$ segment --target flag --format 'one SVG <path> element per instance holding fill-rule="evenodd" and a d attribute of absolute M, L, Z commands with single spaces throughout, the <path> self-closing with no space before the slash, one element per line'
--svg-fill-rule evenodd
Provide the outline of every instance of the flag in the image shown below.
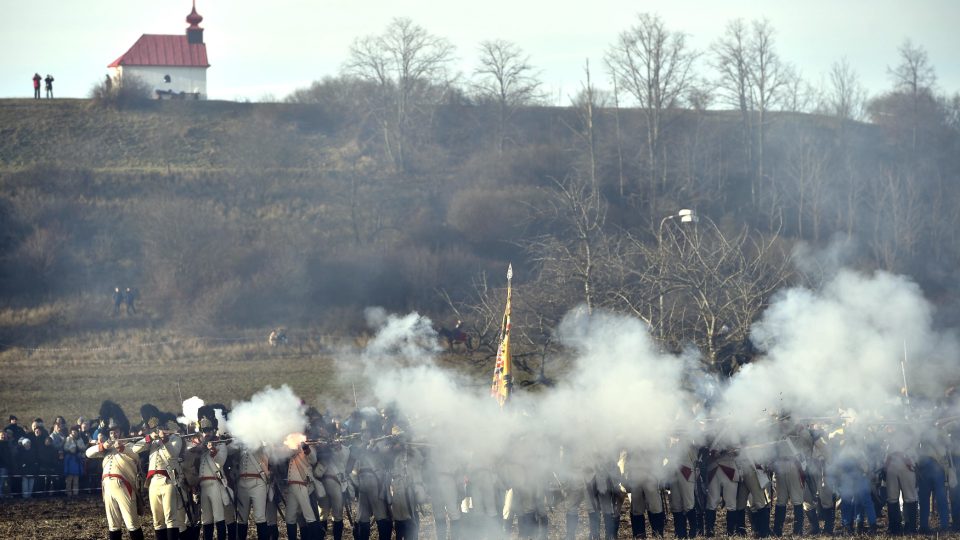
<path fill-rule="evenodd" d="M 512 263 L 508 268 L 507 277 L 508 281 L 506 306 L 500 333 L 500 340 L 497 352 L 496 361 L 491 390 L 491 396 L 496 399 L 502 408 L 509 399 L 513 387 L 512 372 L 512 364 L 510 348 L 511 306 L 512 289 L 511 285 L 512 273 Z"/>

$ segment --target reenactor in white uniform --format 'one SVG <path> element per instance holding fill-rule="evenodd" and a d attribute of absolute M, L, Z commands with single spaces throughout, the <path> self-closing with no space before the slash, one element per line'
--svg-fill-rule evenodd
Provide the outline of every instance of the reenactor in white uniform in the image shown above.
<path fill-rule="evenodd" d="M 788 502 L 793 504 L 793 535 L 798 536 L 803 535 L 804 509 L 805 504 L 810 510 L 811 533 L 819 535 L 819 521 L 814 506 L 815 486 L 809 485 L 805 467 L 812 457 L 813 441 L 809 431 L 805 426 L 793 423 L 788 417 L 780 420 L 781 437 L 775 448 L 774 471 L 776 482 L 776 506 L 774 516 L 773 535 L 782 536 Z"/>
<path fill-rule="evenodd" d="M 288 537 L 292 540 L 297 539 L 297 526 L 299 518 L 303 520 L 301 539 L 306 540 L 313 540 L 319 536 L 319 527 L 317 509 L 311 497 L 314 493 L 318 497 L 324 497 L 322 484 L 313 477 L 313 469 L 317 462 L 317 456 L 308 444 L 302 444 L 295 454 L 289 459 L 287 466 L 287 485 L 284 498 L 286 505 L 285 518 Z"/>
<path fill-rule="evenodd" d="M 650 526 L 655 537 L 663 537 L 666 522 L 660 483 L 657 478 L 663 463 L 663 456 L 632 451 L 622 451 L 618 465 L 623 474 L 624 486 L 629 493 L 631 526 L 633 538 L 646 538 L 645 512 L 649 514 Z"/>
<path fill-rule="evenodd" d="M 466 459 L 457 459 L 456 450 L 450 445 L 445 443 L 441 446 L 429 448 L 426 458 L 425 469 L 433 514 L 436 528 L 436 536 L 438 540 L 447 540 L 447 532 L 449 530 L 449 540 L 460 540 L 461 535 L 460 524 L 462 515 L 461 506 L 464 471 L 463 464 Z M 449 519 L 449 528 L 447 524 Z"/>
<path fill-rule="evenodd" d="M 696 487 L 697 477 L 698 447 L 692 443 L 673 438 L 673 448 L 671 456 L 674 463 L 670 463 L 672 470 L 669 480 L 669 488 L 670 494 L 669 503 L 674 521 L 675 537 L 680 538 L 692 537 L 695 533 L 697 520 L 696 511 Z"/>
<path fill-rule="evenodd" d="M 915 471 L 917 458 L 918 438 L 910 425 L 890 425 L 886 432 L 887 449 L 884 466 L 886 485 L 886 493 L 890 535 L 907 534 L 916 534 L 918 527 L 918 494 Z M 901 523 L 900 498 L 903 500 L 903 523 Z"/>
<path fill-rule="evenodd" d="M 387 499 L 393 523 L 396 540 L 418 540 L 419 522 L 418 510 L 420 505 L 426 502 L 426 494 L 422 476 L 424 458 L 419 449 L 410 444 L 406 434 L 399 434 L 391 440 L 391 454 L 387 456 L 391 464 L 388 473 L 388 490 Z"/>
<path fill-rule="evenodd" d="M 606 540 L 616 540 L 619 526 L 619 515 L 617 511 L 626 492 L 622 484 L 622 476 L 616 462 L 612 459 L 608 461 L 599 456 L 593 460 L 594 465 L 591 477 L 588 483 L 588 496 L 589 506 L 588 515 L 591 538 L 599 538 L 599 530 L 601 522 L 603 523 L 603 535 Z"/>
<path fill-rule="evenodd" d="M 271 482 L 269 475 L 269 462 L 264 447 L 252 450 L 245 447 L 231 447 L 230 453 L 239 453 L 237 460 L 237 477 L 236 501 L 238 518 L 238 540 L 246 540 L 249 530 L 248 520 L 251 510 L 258 538 L 267 538 L 269 534 L 268 529 L 268 493 Z M 270 504 L 274 515 L 276 515 L 276 507 Z"/>
<path fill-rule="evenodd" d="M 735 523 L 735 515 L 731 517 L 731 512 L 735 512 L 737 505 L 737 494 L 741 478 L 740 470 L 737 460 L 738 451 L 733 448 L 724 448 L 710 447 L 707 471 L 707 482 L 708 488 L 706 506 L 704 513 L 704 532 L 707 537 L 713 537 L 715 533 L 716 517 L 718 507 L 722 501 L 728 513 L 727 518 L 729 524 Z"/>
<path fill-rule="evenodd" d="M 122 429 L 114 424 L 110 428 L 110 436 L 109 440 L 101 432 L 97 444 L 90 446 L 85 453 L 88 458 L 102 458 L 102 492 L 107 518 L 110 540 L 121 540 L 124 526 L 129 532 L 131 540 L 143 540 L 144 536 L 140 526 L 136 499 L 139 465 L 139 458 L 130 446 L 118 441 Z"/>
<path fill-rule="evenodd" d="M 319 478 L 327 495 L 321 501 L 321 531 L 326 531 L 326 521 L 328 517 L 332 518 L 332 533 L 334 540 L 341 540 L 344 528 L 344 511 L 349 501 L 345 501 L 344 492 L 348 487 L 348 479 L 346 469 L 350 454 L 350 449 L 339 441 L 335 440 L 331 443 L 317 447 L 318 462 L 315 468 L 315 476 Z M 329 437 L 336 437 L 339 432 L 332 424 L 320 434 Z"/>
<path fill-rule="evenodd" d="M 145 451 L 149 452 L 148 468 L 146 477 L 150 507 L 157 538 L 161 540 L 165 539 L 174 540 L 180 538 L 180 529 L 185 522 L 184 496 L 180 489 L 182 476 L 179 459 L 184 443 L 179 434 L 160 429 L 155 418 L 148 420 L 148 429 L 154 430 L 142 440 L 133 445 L 133 451 L 139 453 Z"/>
<path fill-rule="evenodd" d="M 391 536 L 392 524 L 386 503 L 386 480 L 383 460 L 390 448 L 387 440 L 376 436 L 380 433 L 378 426 L 367 423 L 362 432 L 362 439 L 368 442 L 352 446 L 348 466 L 357 491 L 358 505 L 358 513 L 356 527 L 356 540 L 370 540 L 371 519 L 376 521 L 379 537 L 385 540 Z"/>
<path fill-rule="evenodd" d="M 742 449 L 738 454 L 735 460 L 740 473 L 740 487 L 737 498 L 737 505 L 732 517 L 734 523 L 731 527 L 731 512 L 727 513 L 727 529 L 729 534 L 746 535 L 746 515 L 749 511 L 752 526 L 755 533 L 759 538 L 764 538 L 770 535 L 770 501 L 769 492 L 770 482 L 769 477 L 763 467 L 751 453 L 748 449 Z"/>
<path fill-rule="evenodd" d="M 219 540 L 225 540 L 227 536 L 225 509 L 230 506 L 230 497 L 223 470 L 227 457 L 227 448 L 214 434 L 215 426 L 206 418 L 201 418 L 200 425 L 203 435 L 200 439 L 200 443 L 193 447 L 191 451 L 199 453 L 199 476 L 201 521 L 204 540 L 212 540 L 215 529 Z"/>
<path fill-rule="evenodd" d="M 830 445 L 825 434 L 820 427 L 812 427 L 811 432 L 811 437 L 813 441 L 811 460 L 808 464 L 808 477 L 814 484 L 814 489 L 819 501 L 819 514 L 822 518 L 824 523 L 822 531 L 824 535 L 830 536 L 834 534 L 836 518 L 836 510 L 837 490 L 830 475 L 826 472 L 832 458 Z"/>

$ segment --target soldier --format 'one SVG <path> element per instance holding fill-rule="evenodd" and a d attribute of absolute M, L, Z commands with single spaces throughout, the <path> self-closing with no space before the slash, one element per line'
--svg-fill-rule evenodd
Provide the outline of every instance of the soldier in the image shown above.
<path fill-rule="evenodd" d="M 123 430 L 117 423 L 110 423 L 109 428 L 109 439 L 101 432 L 97 444 L 88 448 L 85 455 L 89 458 L 102 458 L 102 494 L 105 506 L 110 540 L 122 540 L 122 527 L 126 527 L 129 532 L 131 540 L 143 540 L 144 536 L 138 520 L 136 495 L 139 461 L 131 447 L 119 440 Z"/>
<path fill-rule="evenodd" d="M 366 444 L 359 444 L 352 447 L 347 469 L 351 471 L 351 476 L 357 488 L 358 504 L 358 512 L 355 537 L 358 540 L 370 540 L 371 518 L 376 521 L 380 540 L 390 539 L 391 524 L 385 499 L 385 468 L 383 459 L 389 450 L 389 444 L 385 438 L 381 436 L 381 424 L 372 418 L 361 418 L 361 438 Z"/>
<path fill-rule="evenodd" d="M 622 475 L 615 461 L 604 459 L 601 453 L 594 452 L 593 466 L 587 486 L 588 500 L 588 516 L 591 539 L 600 539 L 600 524 L 603 523 L 603 537 L 607 540 L 613 540 L 617 538 L 619 523 L 619 515 L 618 510 L 625 493 L 622 483 Z"/>
<path fill-rule="evenodd" d="M 393 520 L 396 540 L 417 540 L 419 533 L 419 521 L 418 510 L 420 505 L 427 501 L 422 476 L 424 458 L 419 449 L 410 443 L 408 432 L 399 426 L 394 428 L 392 438 L 388 440 L 389 444 L 386 459 L 390 464 L 388 478 L 388 495 L 389 513 Z"/>
<path fill-rule="evenodd" d="M 740 480 L 740 473 L 737 461 L 738 450 L 731 448 L 721 448 L 715 444 L 710 446 L 707 470 L 707 481 L 708 489 L 706 505 L 704 513 L 704 534 L 708 537 L 714 537 L 717 509 L 722 501 L 728 512 L 728 530 L 732 533 L 730 525 L 732 516 L 730 514 L 736 510 L 737 500 L 737 492 Z"/>
<path fill-rule="evenodd" d="M 770 497 L 768 491 L 770 487 L 770 480 L 762 465 L 753 457 L 748 449 L 743 449 L 738 454 L 735 461 L 740 472 L 740 488 L 738 492 L 736 509 L 732 516 L 735 522 L 734 527 L 730 525 L 731 514 L 728 510 L 727 521 L 728 534 L 746 535 L 745 523 L 748 506 L 754 533 L 761 538 L 767 538 L 770 534 Z"/>
<path fill-rule="evenodd" d="M 310 496 L 322 489 L 322 485 L 313 476 L 313 468 L 317 462 L 317 456 L 306 443 L 302 443 L 287 463 L 287 487 L 285 495 L 286 509 L 285 518 L 288 537 L 292 540 L 297 539 L 297 530 L 298 518 L 302 518 L 303 522 L 301 539 L 306 540 L 312 540 L 319 539 L 319 525 L 315 506 Z M 316 497 L 323 497 L 325 493 L 319 492 Z"/>
<path fill-rule="evenodd" d="M 183 524 L 185 512 L 183 501 L 185 497 L 181 491 L 182 474 L 180 467 L 179 458 L 184 445 L 182 437 L 174 431 L 162 429 L 157 416 L 151 416 L 147 421 L 148 435 L 133 446 L 133 451 L 139 453 L 145 451 L 149 451 L 149 462 L 146 480 L 148 488 L 150 506 L 157 538 L 175 540 L 180 538 L 180 528 Z"/>
<path fill-rule="evenodd" d="M 448 529 L 450 540 L 460 540 L 462 490 L 463 466 L 465 459 L 460 458 L 457 449 L 447 444 L 440 446 L 436 446 L 428 449 L 425 466 L 428 480 L 427 485 L 430 492 L 431 505 L 435 522 L 437 540 L 446 540 Z M 449 519 L 449 529 L 447 524 Z"/>
<path fill-rule="evenodd" d="M 697 526 L 696 493 L 698 453 L 698 447 L 692 443 L 683 441 L 679 439 L 671 439 L 673 448 L 670 456 L 673 462 L 671 476 L 669 477 L 670 489 L 669 505 L 674 519 L 675 537 L 680 538 L 695 537 Z"/>
<path fill-rule="evenodd" d="M 349 447 L 344 445 L 339 438 L 340 430 L 335 422 L 331 422 L 320 431 L 320 436 L 332 439 L 331 443 L 319 446 L 317 450 L 317 457 L 318 463 L 315 469 L 315 476 L 319 478 L 326 493 L 326 497 L 322 501 L 320 530 L 325 532 L 327 515 L 332 517 L 332 533 L 334 540 L 342 540 L 344 525 L 343 521 L 345 505 L 344 491 L 348 489 L 347 469 L 350 453 Z"/>
<path fill-rule="evenodd" d="M 780 418 L 781 438 L 776 446 L 776 456 L 774 462 L 774 470 L 776 482 L 776 505 L 773 530 L 775 536 L 782 536 L 788 502 L 793 504 L 793 535 L 798 536 L 803 535 L 804 504 L 811 508 L 809 517 L 812 534 L 819 534 L 819 520 L 813 506 L 814 500 L 811 490 L 815 488 L 808 481 L 806 473 L 806 465 L 810 459 L 813 447 L 813 441 L 808 430 L 803 425 L 793 423 L 788 416 Z"/>
<path fill-rule="evenodd" d="M 651 452 L 647 453 L 624 451 L 621 455 L 619 465 L 624 477 L 624 485 L 630 496 L 630 513 L 632 533 L 632 538 L 646 538 L 646 529 L 644 511 L 649 514 L 651 530 L 656 537 L 663 537 L 666 520 L 659 482 L 657 478 L 663 462 L 663 457 Z"/>
<path fill-rule="evenodd" d="M 918 525 L 918 495 L 915 465 L 917 459 L 918 439 L 911 425 L 898 425 L 890 424 L 886 431 L 887 450 L 884 466 L 886 485 L 886 495 L 890 534 L 916 534 Z M 903 503 L 903 523 L 901 523 L 900 500 L 902 496 Z"/>
<path fill-rule="evenodd" d="M 876 531 L 877 517 L 871 494 L 870 476 L 873 469 L 864 450 L 865 443 L 862 439 L 851 434 L 847 428 L 841 428 L 830 434 L 830 452 L 834 459 L 827 466 L 828 476 L 834 479 L 830 482 L 836 486 L 841 504 L 841 526 L 845 534 L 853 534 L 857 515 L 864 515 L 872 532 Z"/>
<path fill-rule="evenodd" d="M 814 485 L 814 492 L 820 504 L 819 513 L 824 523 L 822 531 L 824 535 L 830 536 L 834 535 L 837 494 L 835 485 L 826 471 L 832 459 L 831 446 L 828 442 L 825 432 L 819 426 L 815 426 L 810 429 L 811 437 L 813 441 L 811 460 L 808 464 L 808 477 Z"/>
<path fill-rule="evenodd" d="M 258 538 L 268 538 L 269 533 L 267 520 L 268 502 L 268 493 L 271 482 L 269 475 L 269 464 L 265 447 L 254 449 L 243 447 L 232 447 L 230 453 L 239 452 L 237 468 L 238 474 L 236 497 L 237 512 L 239 517 L 238 526 L 238 540 L 246 540 L 248 533 L 248 520 L 251 509 Z M 276 506 L 271 504 L 273 514 L 276 515 Z"/>
<path fill-rule="evenodd" d="M 227 532 L 224 508 L 230 504 L 230 495 L 227 490 L 223 469 L 227 456 L 226 446 L 215 434 L 216 429 L 215 420 L 202 415 L 199 422 L 201 435 L 199 443 L 191 449 L 199 455 L 199 475 L 201 518 L 203 536 L 204 540 L 212 540 L 216 529 L 218 540 L 226 540 Z"/>
<path fill-rule="evenodd" d="M 929 526 L 931 495 L 936 506 L 937 513 L 939 517 L 939 532 L 945 533 L 949 530 L 950 522 L 950 513 L 947 498 L 948 473 L 952 471 L 951 457 L 949 451 L 949 439 L 945 431 L 934 425 L 926 425 L 920 437 L 919 458 L 917 475 L 918 481 L 919 509 L 919 530 L 921 534 L 928 534 L 932 532 Z"/>

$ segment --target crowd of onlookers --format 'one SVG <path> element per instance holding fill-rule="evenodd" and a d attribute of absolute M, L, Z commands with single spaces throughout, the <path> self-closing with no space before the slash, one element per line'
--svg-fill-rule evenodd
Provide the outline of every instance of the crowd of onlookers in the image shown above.
<path fill-rule="evenodd" d="M 99 460 L 87 460 L 85 456 L 86 449 L 95 441 L 101 428 L 100 422 L 95 426 L 82 417 L 72 424 L 68 424 L 64 417 L 58 416 L 49 428 L 41 418 L 35 418 L 29 426 L 22 425 L 16 415 L 10 415 L 8 424 L 0 434 L 0 497 L 24 497 L 63 495 L 76 496 L 82 491 L 99 490 Z"/>

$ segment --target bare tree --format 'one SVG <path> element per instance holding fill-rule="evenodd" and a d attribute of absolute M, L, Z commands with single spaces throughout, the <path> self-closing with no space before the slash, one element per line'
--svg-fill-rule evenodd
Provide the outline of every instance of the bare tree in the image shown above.
<path fill-rule="evenodd" d="M 833 115 L 841 120 L 859 120 L 863 118 L 866 96 L 866 92 L 860 82 L 859 76 L 850 65 L 845 56 L 832 65 L 829 75 L 829 84 L 826 94 L 826 109 Z"/>
<path fill-rule="evenodd" d="M 423 28 L 406 18 L 394 18 L 382 35 L 364 37 L 355 41 L 350 50 L 349 58 L 344 68 L 347 74 L 376 83 L 381 91 L 378 97 L 379 121 L 383 134 L 386 151 L 399 171 L 407 171 L 409 164 L 408 149 L 414 116 L 421 108 L 438 103 L 442 97 L 450 79 L 447 68 L 453 58 L 454 48 L 446 39 L 432 35 Z"/>
<path fill-rule="evenodd" d="M 540 99 L 542 95 L 540 90 L 541 84 L 536 71 L 530 63 L 529 58 L 515 43 L 499 39 L 481 42 L 479 65 L 474 71 L 475 81 L 474 86 L 477 93 L 482 99 L 494 102 L 497 106 L 497 152 L 502 154 L 506 137 L 507 124 L 516 107 L 532 103 Z"/>
<path fill-rule="evenodd" d="M 741 142 L 744 154 L 744 160 L 750 170 L 754 170 L 753 155 L 753 120 L 751 112 L 753 109 L 750 70 L 749 30 L 743 19 L 735 19 L 727 24 L 724 35 L 712 45 L 713 57 L 712 64 L 719 74 L 718 87 L 721 100 L 737 109 L 740 113 Z M 751 183 L 751 194 L 756 190 Z"/>
<path fill-rule="evenodd" d="M 540 266 L 541 278 L 577 284 L 579 301 L 591 311 L 604 294 L 598 294 L 598 282 L 605 267 L 606 258 L 613 252 L 611 241 L 605 230 L 607 211 L 607 204 L 595 183 L 576 175 L 560 181 L 555 181 L 555 188 L 546 208 L 538 218 L 549 232 L 527 242 L 525 246 L 532 259 Z"/>
<path fill-rule="evenodd" d="M 750 358 L 749 328 L 767 305 L 772 294 L 789 281 L 791 274 L 788 256 L 781 247 L 778 232 L 764 237 L 744 226 L 734 233 L 726 233 L 711 220 L 702 217 L 699 223 L 668 222 L 653 244 L 636 235 L 630 235 L 623 253 L 630 253 L 630 267 L 621 267 L 624 282 L 617 294 L 622 306 L 649 322 L 657 335 L 663 336 L 664 346 L 678 350 L 691 341 L 697 345 L 709 367 L 729 375 Z"/>
<path fill-rule="evenodd" d="M 775 50 L 774 30 L 767 20 L 752 22 L 749 49 L 749 74 L 752 100 L 756 113 L 756 179 L 761 182 L 765 176 L 764 167 L 765 138 L 768 121 L 767 114 L 775 104 L 780 93 L 789 81 L 788 72 Z"/>
<path fill-rule="evenodd" d="M 678 105 L 689 89 L 697 53 L 688 46 L 685 34 L 669 30 L 658 16 L 645 13 L 639 15 L 635 24 L 621 34 L 606 55 L 606 62 L 619 87 L 634 97 L 646 118 L 647 137 L 646 150 L 648 179 L 654 186 L 658 175 L 662 173 L 657 161 L 660 151 L 665 112 Z"/>

